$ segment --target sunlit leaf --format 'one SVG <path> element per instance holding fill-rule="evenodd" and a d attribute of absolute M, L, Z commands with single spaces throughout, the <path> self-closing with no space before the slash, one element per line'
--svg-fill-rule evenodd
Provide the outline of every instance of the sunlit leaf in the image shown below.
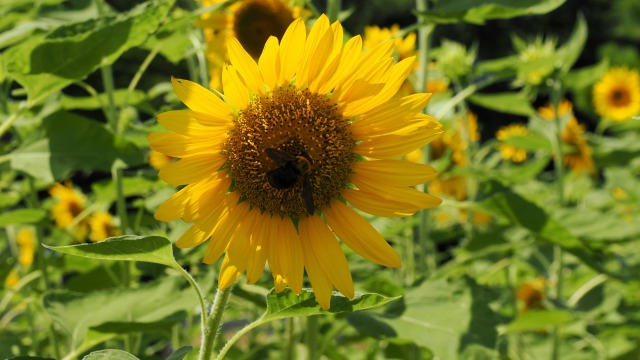
<path fill-rule="evenodd" d="M 9 155 L 13 169 L 23 171 L 46 182 L 66 179 L 72 172 L 80 170 L 100 170 L 108 172 L 116 159 L 121 159 L 130 166 L 143 163 L 143 156 L 141 150 L 121 138 L 117 137 L 99 123 L 74 114 L 63 112 L 56 112 L 44 120 L 40 128 L 44 133 L 43 137 L 17 149 Z"/>
<path fill-rule="evenodd" d="M 0 214 L 0 226 L 4 226 L 18 224 L 33 224 L 37 223 L 41 221 L 46 217 L 47 213 L 44 209 L 17 209 L 19 210 L 8 211 Z"/>
<path fill-rule="evenodd" d="M 147 2 L 136 7 L 126 13 L 105 15 L 99 18 L 62 26 L 45 35 L 37 35 L 20 44 L 9 49 L 3 53 L 7 74 L 21 84 L 26 90 L 31 104 L 38 103 L 49 95 L 58 91 L 77 80 L 81 80 L 102 66 L 113 64 L 125 51 L 141 44 L 156 30 L 167 14 L 173 3 L 173 0 L 158 0 Z"/>
<path fill-rule="evenodd" d="M 508 92 L 506 93 L 484 94 L 474 94 L 469 99 L 472 103 L 489 109 L 508 114 L 527 116 L 535 113 L 535 111 L 530 104 L 530 100 L 524 92 Z"/>
<path fill-rule="evenodd" d="M 500 331 L 506 333 L 511 333 L 546 330 L 553 326 L 556 326 L 568 323 L 575 319 L 571 313 L 565 310 L 532 310 L 520 315 L 510 323 L 500 328 Z"/>
<path fill-rule="evenodd" d="M 114 349 L 108 349 L 106 350 L 101 350 L 93 352 L 84 357 L 83 360 L 138 360 L 137 357 L 125 351 Z"/>
<path fill-rule="evenodd" d="M 157 236 L 139 236 L 125 235 L 123 236 L 110 238 L 104 241 L 95 243 L 73 245 L 61 246 L 54 246 L 42 245 L 48 248 L 55 251 L 71 255 L 103 260 L 113 260 L 140 261 L 161 264 L 173 267 L 179 266 L 174 259 L 173 254 L 172 244 L 168 239 Z"/>
<path fill-rule="evenodd" d="M 274 289 L 267 295 L 267 310 L 263 318 L 264 321 L 299 316 L 306 316 L 330 313 L 349 313 L 379 307 L 391 302 L 399 299 L 401 297 L 387 297 L 377 294 L 363 294 L 357 295 L 351 300 L 336 292 L 332 294 L 330 306 L 330 310 L 324 311 L 316 301 L 313 291 L 309 290 L 303 290 L 299 296 L 294 293 L 289 289 L 286 289 L 280 293 L 276 293 Z"/>
<path fill-rule="evenodd" d="M 477 24 L 483 24 L 485 21 L 495 19 L 508 19 L 523 16 L 541 14 L 545 14 L 554 10 L 563 4 L 566 0 L 537 0 L 515 1 L 487 0 L 449 0 L 437 2 L 433 8 L 426 12 L 418 13 L 426 22 L 447 23 L 467 22 Z"/>

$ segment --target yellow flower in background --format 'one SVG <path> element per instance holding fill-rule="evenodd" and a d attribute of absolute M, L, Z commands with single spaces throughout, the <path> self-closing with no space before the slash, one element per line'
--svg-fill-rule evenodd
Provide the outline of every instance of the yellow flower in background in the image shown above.
<path fill-rule="evenodd" d="M 480 140 L 480 134 L 478 130 L 477 116 L 473 112 L 468 112 L 466 117 L 456 119 L 455 121 L 447 126 L 442 136 L 434 141 L 432 145 L 432 150 L 433 158 L 437 159 L 444 155 L 447 149 L 450 149 L 452 153 L 452 160 L 457 166 L 464 167 L 468 165 L 468 159 L 466 154 L 466 150 L 469 146 L 470 142 L 474 142 Z"/>
<path fill-rule="evenodd" d="M 437 178 L 432 181 L 429 186 L 429 192 L 437 196 L 442 196 L 442 195 L 454 198 L 458 201 L 462 201 L 466 199 L 468 195 L 467 188 L 467 176 L 452 176 L 443 179 Z"/>
<path fill-rule="evenodd" d="M 4 286 L 5 284 L 5 288 L 10 289 L 16 287 L 20 280 L 20 277 L 17 269 L 13 268 L 9 273 L 5 279 Z"/>
<path fill-rule="evenodd" d="M 403 60 L 409 57 L 416 55 L 416 32 L 411 32 L 404 37 L 395 36 L 400 32 L 400 25 L 395 24 L 390 28 L 382 28 L 378 26 L 366 26 L 364 29 L 363 45 L 364 49 L 373 49 L 381 43 L 392 39 L 394 44 L 394 50 L 398 56 L 398 60 Z"/>
<path fill-rule="evenodd" d="M 509 160 L 518 163 L 525 161 L 527 157 L 527 153 L 525 149 L 521 149 L 514 145 L 506 143 L 500 143 L 498 146 L 502 159 Z M 502 142 L 514 137 L 523 137 L 529 135 L 529 131 L 527 127 L 521 124 L 510 124 L 499 129 L 496 133 L 496 138 Z"/>
<path fill-rule="evenodd" d="M 102 241 L 110 237 L 119 236 L 120 232 L 118 228 L 114 225 L 114 220 L 110 213 L 106 212 L 96 212 L 89 220 L 90 233 L 89 238 L 91 241 L 96 242 Z"/>
<path fill-rule="evenodd" d="M 24 227 L 19 230 L 16 236 L 16 241 L 18 248 L 19 262 L 23 267 L 28 268 L 33 262 L 35 250 L 35 236 L 32 230 L 28 228 Z"/>
<path fill-rule="evenodd" d="M 603 117 L 615 121 L 624 121 L 629 120 L 634 116 L 640 115 L 640 74 L 637 70 L 624 67 L 615 67 L 607 71 L 604 75 L 593 87 L 593 102 L 597 113 Z"/>
<path fill-rule="evenodd" d="M 85 210 L 85 197 L 73 189 L 71 181 L 65 184 L 55 183 L 48 193 L 59 201 L 52 207 L 51 212 L 57 227 L 65 229 L 74 223 L 74 219 Z M 72 231 L 76 239 L 80 240 L 86 238 L 87 229 L 87 225 L 85 221 L 79 221 Z"/>
<path fill-rule="evenodd" d="M 438 93 L 442 93 L 446 92 L 449 88 L 449 86 L 445 81 L 439 80 L 428 80 L 426 86 L 426 92 L 435 94 Z"/>
<path fill-rule="evenodd" d="M 545 297 L 545 291 L 546 281 L 543 277 L 539 277 L 534 280 L 525 282 L 517 289 L 516 297 L 519 301 L 521 305 L 520 312 L 524 313 L 532 309 L 540 309 L 544 308 L 543 301 Z"/>
<path fill-rule="evenodd" d="M 563 154 L 563 162 L 572 170 L 577 173 L 581 173 L 585 172 L 590 173 L 594 171 L 594 165 L 592 157 L 592 149 L 586 142 L 584 134 L 585 130 L 583 125 L 579 124 L 573 113 L 573 105 L 567 100 L 562 100 L 558 106 L 558 116 L 562 117 L 571 116 L 567 121 L 565 126 L 562 130 L 561 135 L 561 139 L 563 143 L 568 145 L 573 151 Z M 544 118 L 550 121 L 555 120 L 555 110 L 552 104 L 547 105 L 538 109 L 539 114 Z"/>
<path fill-rule="evenodd" d="M 175 159 L 175 158 L 153 150 L 149 150 L 149 165 L 158 170 Z"/>
<path fill-rule="evenodd" d="M 172 132 L 150 134 L 149 139 L 152 149 L 182 159 L 162 167 L 158 176 L 174 186 L 187 185 L 158 208 L 155 217 L 163 222 L 181 218 L 193 226 L 175 243 L 180 248 L 194 247 L 209 240 L 203 262 L 213 264 L 224 254 L 218 284 L 221 289 L 229 287 L 245 272 L 249 283 L 255 283 L 261 275 L 267 260 L 273 276 L 276 290 L 281 292 L 287 285 L 296 293 L 300 293 L 305 268 L 320 306 L 328 310 L 333 286 L 350 299 L 354 296 L 353 283 L 347 261 L 336 237 L 363 257 L 386 267 L 400 267 L 401 260 L 394 250 L 371 225 L 344 201 L 367 213 L 379 216 L 402 217 L 439 204 L 441 200 L 413 188 L 437 175 L 433 167 L 396 159 L 430 142 L 441 133 L 441 124 L 421 112 L 431 97 L 426 93 L 403 97 L 394 96 L 414 65 L 414 57 L 392 65 L 393 42 L 386 42 L 363 54 L 361 37 L 356 36 L 343 45 L 343 28 L 338 22 L 331 25 L 324 14 L 315 23 L 308 35 L 303 21 L 299 18 L 290 25 L 279 44 L 275 37 L 270 37 L 257 63 L 235 38 L 228 38 L 230 64 L 224 67 L 222 76 L 225 101 L 197 84 L 173 78 L 173 86 L 178 96 L 191 110 L 169 111 L 158 116 L 158 121 Z"/>
<path fill-rule="evenodd" d="M 268 38 L 273 35 L 280 40 L 291 22 L 296 18 L 309 16 L 309 11 L 299 6 L 290 6 L 289 1 L 281 0 L 239 0 L 219 11 L 204 13 L 196 24 L 203 29 L 207 46 L 206 55 L 209 64 L 210 80 L 210 88 L 220 90 L 222 86 L 222 71 L 224 64 L 229 62 L 229 57 L 226 46 L 226 36 L 235 36 L 246 51 L 255 59 L 259 57 Z M 201 0 L 202 8 L 223 2 L 226 0 Z"/>

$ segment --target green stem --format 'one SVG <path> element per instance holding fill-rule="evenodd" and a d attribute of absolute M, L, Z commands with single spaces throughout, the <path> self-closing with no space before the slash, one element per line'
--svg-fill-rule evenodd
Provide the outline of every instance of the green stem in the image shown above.
<path fill-rule="evenodd" d="M 201 321 L 201 333 L 204 334 L 206 329 L 206 316 L 207 312 L 203 294 L 202 291 L 197 283 L 190 273 L 185 270 L 181 266 L 177 265 L 173 268 L 180 272 L 183 277 L 188 281 L 196 293 L 199 303 L 200 307 Z"/>
<path fill-rule="evenodd" d="M 263 324 L 264 322 L 262 317 L 261 317 L 236 333 L 231 337 L 221 350 L 216 359 L 217 360 L 221 360 L 225 357 L 227 353 L 236 342 L 244 335 L 253 329 Z"/>
<path fill-rule="evenodd" d="M 310 316 L 306 318 L 307 322 L 306 344 L 308 351 L 308 360 L 315 360 L 317 357 L 317 348 L 318 326 L 319 328 L 318 321 L 318 316 Z"/>
<path fill-rule="evenodd" d="M 3 122 L 0 126 L 0 136 L 1 138 L 3 134 L 10 129 L 13 124 L 22 114 L 27 108 L 26 103 L 22 102 L 19 106 L 17 111 L 10 115 L 10 117 Z"/>
<path fill-rule="evenodd" d="M 150 64 L 157 55 L 159 51 L 159 47 L 155 47 L 146 57 L 136 73 L 134 75 L 127 89 L 127 95 L 129 96 L 135 89 L 139 81 L 146 70 Z"/>
<path fill-rule="evenodd" d="M 437 120 L 443 117 L 457 105 L 463 101 L 468 97 L 477 91 L 480 87 L 476 84 L 471 84 L 461 91 L 457 93 L 454 97 L 447 101 L 443 107 L 434 116 Z"/>
<path fill-rule="evenodd" d="M 107 106 L 105 110 L 105 115 L 107 119 L 111 129 L 114 133 L 118 133 L 118 119 L 114 93 L 115 89 L 114 84 L 112 69 L 110 65 L 106 65 L 101 68 L 101 72 L 104 89 L 107 96 Z"/>
<path fill-rule="evenodd" d="M 338 18 L 341 8 L 341 0 L 327 0 L 327 16 L 329 19 L 330 23 L 332 23 L 339 19 Z"/>
<path fill-rule="evenodd" d="M 285 325 L 286 336 L 285 347 L 284 351 L 286 360 L 293 360 L 294 341 L 293 330 L 294 328 L 293 317 L 291 317 L 286 320 Z"/>
<path fill-rule="evenodd" d="M 202 335 L 202 344 L 198 358 L 198 360 L 207 360 L 211 359 L 213 353 L 214 343 L 217 336 L 223 314 L 231 292 L 231 287 L 223 290 L 218 289 L 214 301 L 211 311 L 206 321 L 205 330 Z"/>
<path fill-rule="evenodd" d="M 112 171 L 112 178 L 115 183 L 116 187 L 117 197 L 116 202 L 117 212 L 119 219 L 120 224 L 119 227 L 122 235 L 125 235 L 128 231 L 128 219 L 123 187 L 123 175 L 121 166 L 116 165 Z"/>

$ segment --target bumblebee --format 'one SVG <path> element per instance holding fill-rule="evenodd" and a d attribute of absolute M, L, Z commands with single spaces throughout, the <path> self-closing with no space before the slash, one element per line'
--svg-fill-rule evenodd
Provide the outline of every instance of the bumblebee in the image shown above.
<path fill-rule="evenodd" d="M 266 173 L 269 184 L 276 189 L 285 189 L 293 187 L 301 180 L 303 187 L 303 197 L 308 215 L 314 214 L 314 206 L 311 186 L 309 176 L 312 170 L 313 161 L 307 153 L 295 156 L 274 148 L 266 148 L 265 154 L 279 166 L 271 170 Z"/>

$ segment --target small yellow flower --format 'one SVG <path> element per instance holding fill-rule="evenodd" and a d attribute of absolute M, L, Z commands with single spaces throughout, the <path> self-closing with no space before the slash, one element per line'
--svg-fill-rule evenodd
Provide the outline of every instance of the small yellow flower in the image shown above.
<path fill-rule="evenodd" d="M 596 112 L 603 117 L 615 121 L 625 121 L 629 120 L 634 116 L 640 115 L 640 74 L 637 70 L 624 67 L 615 67 L 607 71 L 601 79 L 593 86 L 593 100 Z"/>
<path fill-rule="evenodd" d="M 525 161 L 527 157 L 527 151 L 511 144 L 501 143 L 498 146 L 502 159 L 509 160 L 518 163 Z M 496 134 L 496 137 L 499 141 L 503 142 L 512 137 L 521 137 L 529 135 L 529 131 L 526 126 L 519 124 L 510 124 L 499 129 Z"/>
<path fill-rule="evenodd" d="M 584 134 L 585 130 L 583 125 L 579 124 L 573 113 L 572 103 L 567 100 L 562 100 L 558 106 L 558 116 L 563 117 L 571 115 L 561 133 L 561 140 L 573 150 L 563 155 L 563 162 L 573 171 L 577 173 L 592 173 L 594 170 L 594 165 L 592 157 L 592 149 L 586 142 Z M 538 109 L 539 114 L 547 120 L 552 121 L 555 119 L 555 110 L 552 104 L 547 105 Z"/>
<path fill-rule="evenodd" d="M 68 182 L 64 185 L 57 183 L 49 190 L 50 195 L 59 201 L 52 207 L 51 212 L 57 227 L 64 229 L 71 225 L 76 217 L 85 210 L 85 198 L 73 189 L 71 182 Z M 76 239 L 80 240 L 85 238 L 87 231 L 87 225 L 85 220 L 78 222 L 73 230 L 73 233 Z"/>
<path fill-rule="evenodd" d="M 517 289 L 516 297 L 519 301 L 521 305 L 520 312 L 524 313 L 532 309 L 540 309 L 544 307 L 542 302 L 545 297 L 545 291 L 546 281 L 543 277 L 539 277 L 534 280 L 525 282 Z"/>
<path fill-rule="evenodd" d="M 256 283 L 268 261 L 277 292 L 288 286 L 296 293 L 301 292 L 305 268 L 319 304 L 328 310 L 333 286 L 350 299 L 354 296 L 354 287 L 347 260 L 336 237 L 363 257 L 386 267 L 400 267 L 400 257 L 378 232 L 346 202 L 363 211 L 378 216 L 402 217 L 441 204 L 437 197 L 419 191 L 414 187 L 436 177 L 433 167 L 397 159 L 425 145 L 441 134 L 441 124 L 421 112 L 431 95 L 421 93 L 404 97 L 394 96 L 414 66 L 414 57 L 392 64 L 393 43 L 384 43 L 364 54 L 359 35 L 343 44 L 343 29 L 339 22 L 331 24 L 324 14 L 318 18 L 308 34 L 302 18 L 294 21 L 287 29 L 280 43 L 275 36 L 269 38 L 257 63 L 236 38 L 228 37 L 226 45 L 231 59 L 222 72 L 224 99 L 188 80 L 173 79 L 172 83 L 178 96 L 190 110 L 169 111 L 158 116 L 158 121 L 172 132 L 150 134 L 149 139 L 152 149 L 181 159 L 159 170 L 159 177 L 174 186 L 187 185 L 158 208 L 154 217 L 163 221 L 181 219 L 193 224 L 175 244 L 182 249 L 209 242 L 203 261 L 211 265 L 224 255 L 219 275 L 218 288 L 227 289 L 245 272 L 249 283 Z"/>
<path fill-rule="evenodd" d="M 151 166 L 157 170 L 161 169 L 161 168 L 175 159 L 175 158 L 153 150 L 149 150 L 149 162 L 150 166 Z"/>
<path fill-rule="evenodd" d="M 429 93 L 443 93 L 447 91 L 449 87 L 449 86 L 445 81 L 439 80 L 429 80 L 428 82 L 427 80 L 426 92 Z"/>
<path fill-rule="evenodd" d="M 255 59 L 259 57 L 268 38 L 273 35 L 280 41 L 290 23 L 295 19 L 309 16 L 310 12 L 301 6 L 290 6 L 289 1 L 281 0 L 238 0 L 222 10 L 203 14 L 197 24 L 203 29 L 207 46 L 206 55 L 209 64 L 210 80 L 210 88 L 220 90 L 222 86 L 222 72 L 224 64 L 229 62 L 229 56 L 226 45 L 226 36 L 235 36 L 248 53 Z M 226 0 L 201 0 L 202 7 L 220 3 Z"/>
<path fill-rule="evenodd" d="M 457 166 L 466 167 L 468 162 L 466 150 L 469 146 L 470 142 L 474 142 L 480 140 L 480 134 L 478 130 L 477 116 L 473 112 L 468 112 L 465 118 L 460 118 L 453 122 L 445 131 L 443 135 L 432 143 L 432 150 L 434 159 L 439 159 L 445 152 L 449 148 L 452 152 L 452 160 Z"/>
<path fill-rule="evenodd" d="M 114 220 L 110 213 L 106 212 L 96 212 L 89 220 L 90 231 L 89 239 L 94 242 L 102 241 L 110 237 L 119 236 L 120 232 L 118 228 L 114 225 Z"/>
<path fill-rule="evenodd" d="M 20 277 L 17 269 L 13 268 L 9 273 L 5 279 L 5 280 L 4 284 L 7 289 L 11 289 L 16 287 L 20 280 Z"/>
<path fill-rule="evenodd" d="M 467 177 L 463 176 L 454 176 L 441 179 L 439 178 L 432 181 L 429 186 L 429 192 L 437 196 L 442 196 L 442 195 L 454 198 L 458 201 L 462 201 L 466 199 L 468 195 L 467 188 Z"/>
<path fill-rule="evenodd" d="M 23 267 L 28 268 L 33 262 L 35 250 L 35 236 L 32 230 L 28 228 L 24 227 L 19 230 L 16 236 L 16 241 L 18 248 L 19 262 Z"/>
<path fill-rule="evenodd" d="M 364 30 L 363 45 L 364 49 L 373 49 L 381 43 L 388 40 L 392 39 L 394 43 L 394 49 L 398 56 L 398 60 L 403 60 L 416 54 L 416 50 L 415 46 L 416 42 L 416 32 L 411 32 L 404 37 L 395 36 L 400 32 L 400 25 L 395 24 L 390 28 L 382 28 L 378 26 L 366 26 Z"/>

